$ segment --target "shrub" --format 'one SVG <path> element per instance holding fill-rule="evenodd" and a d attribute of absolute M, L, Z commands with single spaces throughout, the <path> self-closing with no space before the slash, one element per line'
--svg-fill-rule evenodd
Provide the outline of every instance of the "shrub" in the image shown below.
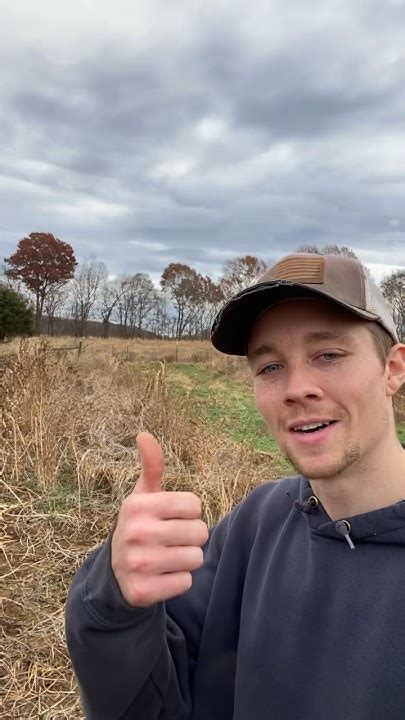
<path fill-rule="evenodd" d="M 33 331 L 33 313 L 24 297 L 15 291 L 5 285 L 0 283 L 0 341 L 20 335 L 23 336 L 31 335 Z"/>

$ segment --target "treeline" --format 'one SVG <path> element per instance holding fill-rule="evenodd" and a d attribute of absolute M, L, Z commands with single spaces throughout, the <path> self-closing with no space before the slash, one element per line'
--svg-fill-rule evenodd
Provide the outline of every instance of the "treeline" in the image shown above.
<path fill-rule="evenodd" d="M 24 297 L 33 315 L 33 332 L 52 335 L 59 334 L 80 336 L 91 335 L 130 338 L 142 337 L 179 338 L 185 337 L 202 338 L 208 337 L 213 320 L 219 309 L 227 299 L 253 282 L 266 267 L 263 260 L 249 254 L 229 259 L 223 264 L 221 277 L 216 282 L 186 264 L 173 262 L 163 269 L 158 288 L 147 273 L 124 274 L 111 278 L 104 263 L 97 261 L 88 261 L 78 264 L 72 246 L 47 233 L 34 232 L 19 241 L 15 252 L 8 258 L 4 258 L 2 286 Z M 392 308 L 400 336 L 402 336 L 405 323 L 404 271 L 396 271 L 383 280 L 381 287 Z M 316 246 L 302 246 L 298 251 L 356 256 L 351 248 L 329 245 L 320 249 Z M 3 301 L 0 292 L 0 338 L 12 333 L 1 327 L 2 302 L 7 305 L 8 300 Z"/>
<path fill-rule="evenodd" d="M 266 267 L 263 261 L 251 255 L 231 259 L 224 263 L 222 275 L 217 283 L 188 265 L 177 262 L 171 263 L 163 270 L 158 288 L 147 273 L 124 274 L 111 278 L 104 263 L 97 261 L 88 261 L 78 264 L 72 247 L 49 233 L 34 232 L 19 241 L 15 253 L 4 259 L 3 284 L 25 297 L 31 303 L 34 316 L 34 332 L 47 334 L 98 335 L 106 338 L 111 335 L 127 338 L 141 337 L 178 338 L 189 337 L 202 338 L 207 337 L 214 317 L 225 300 L 254 280 Z"/>

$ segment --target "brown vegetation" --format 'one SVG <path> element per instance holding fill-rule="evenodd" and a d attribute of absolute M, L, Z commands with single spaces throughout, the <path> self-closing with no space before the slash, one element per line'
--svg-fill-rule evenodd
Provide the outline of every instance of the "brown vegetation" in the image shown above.
<path fill-rule="evenodd" d="M 58 720 L 83 717 L 64 641 L 64 602 L 72 576 L 84 557 L 106 537 L 124 495 L 131 490 L 140 470 L 134 439 L 138 429 L 151 430 L 163 444 L 167 462 L 166 489 L 190 489 L 202 497 L 205 519 L 211 526 L 259 483 L 276 475 L 277 457 L 255 453 L 213 433 L 206 425 L 191 417 L 186 402 L 169 391 L 165 370 L 166 363 L 178 358 L 184 361 L 204 361 L 209 367 L 246 377 L 244 360 L 223 357 L 206 343 L 182 343 L 177 348 L 174 342 L 137 341 L 129 344 L 105 341 L 90 341 L 79 358 L 75 350 L 56 352 L 43 342 L 9 343 L 0 382 L 2 437 L 0 453 L 0 506 L 4 538 L 1 586 L 2 701 L 0 718 Z M 59 347 L 74 347 L 71 339 L 60 340 Z"/>
<path fill-rule="evenodd" d="M 3 347 L 0 370 L 1 443 L 0 454 L 0 511 L 4 541 L 0 583 L 1 611 L 1 686 L 0 719 L 55 720 L 83 717 L 64 639 L 64 605 L 71 578 L 84 557 L 105 539 L 124 496 L 131 490 L 140 470 L 135 443 L 135 433 L 146 428 L 155 434 L 164 447 L 167 464 L 166 489 L 193 490 L 203 499 L 204 518 L 211 526 L 247 495 L 254 485 L 277 476 L 278 457 L 254 452 L 221 436 L 189 412 L 188 401 L 171 392 L 166 376 L 167 362 L 203 362 L 207 368 L 247 383 L 249 377 L 244 359 L 221 355 L 207 342 L 87 340 L 79 357 L 74 339 L 61 337 L 50 345 L 41 341 L 12 342 Z M 405 387 L 397 402 L 398 419 L 404 419 Z"/>

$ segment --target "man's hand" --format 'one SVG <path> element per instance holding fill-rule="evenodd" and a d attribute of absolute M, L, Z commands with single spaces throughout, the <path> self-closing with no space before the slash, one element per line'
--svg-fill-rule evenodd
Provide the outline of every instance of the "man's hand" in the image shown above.
<path fill-rule="evenodd" d="M 208 538 L 208 527 L 201 519 L 201 500 L 192 492 L 166 492 L 161 490 L 164 467 L 164 458 L 162 449 L 157 440 L 150 433 L 140 432 L 136 439 L 142 465 L 141 475 L 133 491 L 122 503 L 111 545 L 111 561 L 113 571 L 125 601 L 135 607 L 146 607 L 183 593 L 191 587 L 192 581 L 191 571 L 200 567 L 204 561 L 202 547 Z"/>

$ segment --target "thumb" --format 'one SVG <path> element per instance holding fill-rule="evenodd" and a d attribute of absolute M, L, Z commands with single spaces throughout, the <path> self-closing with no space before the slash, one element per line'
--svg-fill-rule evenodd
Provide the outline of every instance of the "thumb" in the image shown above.
<path fill-rule="evenodd" d="M 140 432 L 136 437 L 136 441 L 141 460 L 142 468 L 141 474 L 133 492 L 158 492 L 161 490 L 164 470 L 164 457 L 162 448 L 157 439 L 150 432 Z"/>

